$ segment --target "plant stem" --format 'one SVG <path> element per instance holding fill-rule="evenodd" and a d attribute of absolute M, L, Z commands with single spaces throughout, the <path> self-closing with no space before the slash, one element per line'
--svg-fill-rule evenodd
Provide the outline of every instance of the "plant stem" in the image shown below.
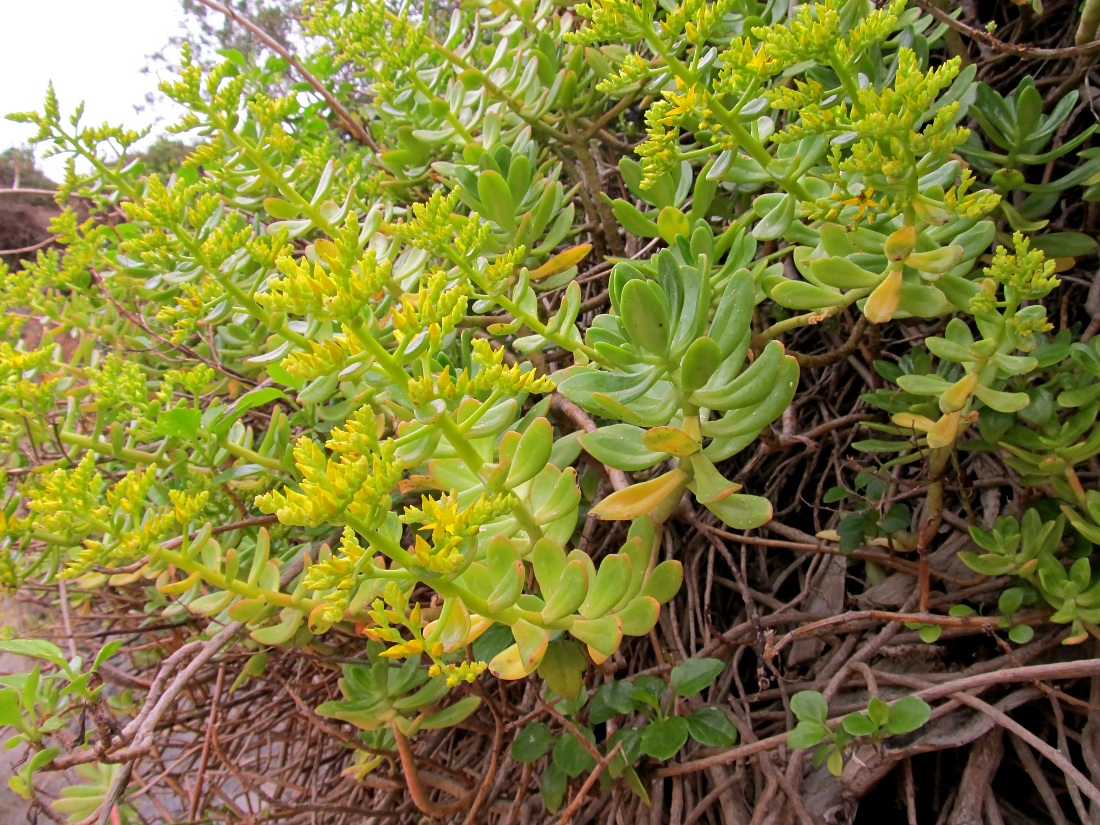
<path fill-rule="evenodd" d="M 761 142 L 736 120 L 734 114 L 713 98 L 708 101 L 708 106 L 715 120 L 719 122 L 735 140 L 762 168 L 768 174 L 788 192 L 795 195 L 804 201 L 814 201 L 813 197 L 800 181 L 792 177 L 775 175 L 769 168 L 774 159 Z M 649 25 L 646 39 L 648 44 L 666 63 L 669 68 L 689 89 L 699 85 L 698 75 L 668 50 L 654 29 Z"/>
<path fill-rule="evenodd" d="M 123 447 L 117 450 L 108 442 L 91 437 L 67 431 L 61 431 L 59 434 L 60 440 L 68 444 L 119 460 L 128 461 L 135 464 L 153 464 L 163 468 L 167 467 L 172 463 L 170 459 L 150 453 Z"/>
<path fill-rule="evenodd" d="M 196 433 L 201 436 L 217 439 L 219 445 L 235 456 L 276 472 L 286 472 L 287 468 L 281 461 L 261 455 L 250 449 L 214 435 L 201 428 Z"/>
<path fill-rule="evenodd" d="M 207 583 L 219 589 L 230 591 L 245 598 L 259 598 L 273 605 L 292 608 L 308 614 L 319 602 L 317 600 L 295 597 L 278 591 L 266 589 L 235 578 L 229 579 L 221 571 L 213 570 L 181 553 L 171 550 L 161 549 L 155 553 L 162 560 L 191 574 L 196 573 Z"/>
<path fill-rule="evenodd" d="M 1075 46 L 1082 46 L 1093 42 L 1100 27 L 1100 0 L 1085 0 L 1081 15 L 1081 19 L 1075 37 Z"/>
<path fill-rule="evenodd" d="M 317 92 L 329 105 L 348 130 L 356 139 L 370 147 L 376 154 L 381 150 L 363 126 L 351 114 L 337 98 L 290 52 L 260 27 L 231 8 L 213 0 L 198 0 L 203 4 L 240 24 L 265 45 L 288 62 Z"/>
<path fill-rule="evenodd" d="M 871 293 L 873 288 L 852 289 L 843 295 L 840 303 L 831 306 L 818 311 L 801 314 L 781 321 L 769 327 L 753 338 L 751 346 L 755 350 L 784 333 L 802 327 L 819 323 L 839 313 L 855 302 Z"/>

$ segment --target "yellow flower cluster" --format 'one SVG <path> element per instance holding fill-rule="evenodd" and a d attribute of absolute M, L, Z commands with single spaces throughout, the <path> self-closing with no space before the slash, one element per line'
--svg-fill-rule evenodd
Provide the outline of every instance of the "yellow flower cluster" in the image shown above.
<path fill-rule="evenodd" d="M 411 381 L 408 387 L 409 398 L 418 406 L 426 406 L 436 399 L 451 401 L 466 397 L 477 397 L 493 391 L 508 395 L 523 393 L 545 393 L 553 391 L 555 385 L 552 379 L 546 376 L 540 376 L 532 369 L 523 369 L 519 365 L 503 366 L 504 350 L 499 348 L 493 348 L 487 340 L 475 338 L 471 343 L 474 354 L 474 360 L 481 368 L 472 374 L 470 370 L 464 369 L 454 377 L 448 365 L 439 372 L 422 376 Z"/>
<path fill-rule="evenodd" d="M 170 403 L 177 386 L 193 396 L 197 397 L 203 394 L 218 374 L 214 368 L 206 364 L 200 364 L 193 367 L 188 367 L 167 371 L 162 378 L 161 386 L 157 394 L 157 398 L 164 403 Z"/>
<path fill-rule="evenodd" d="M 134 469 L 128 473 L 107 491 L 106 498 L 108 505 L 113 509 L 118 509 L 130 516 L 139 517 L 143 514 L 147 506 L 145 500 L 150 490 L 157 480 L 156 469 L 155 465 L 150 465 L 144 470 Z"/>
<path fill-rule="evenodd" d="M 565 40 L 570 43 L 592 45 L 602 41 L 611 41 L 619 43 L 632 43 L 640 41 L 653 25 L 657 9 L 656 0 L 642 0 L 638 2 L 631 0 L 591 0 L 591 2 L 580 4 L 574 7 L 575 14 L 590 22 L 584 28 L 565 34 Z"/>
<path fill-rule="evenodd" d="M 326 606 L 320 618 L 329 625 L 341 621 L 348 604 L 365 566 L 370 568 L 371 562 L 354 531 L 346 526 L 340 540 L 339 553 L 327 553 L 306 570 L 303 582 L 306 587 L 314 591 L 328 590 L 322 599 Z"/>
<path fill-rule="evenodd" d="M 405 524 L 418 525 L 419 529 L 430 533 L 431 543 L 418 534 L 414 541 L 413 553 L 419 564 L 435 573 L 448 573 L 458 568 L 464 560 L 465 544 L 479 532 L 480 528 L 510 513 L 519 501 L 511 494 L 487 495 L 483 493 L 474 503 L 464 508 L 460 507 L 457 495 L 452 492 L 435 499 L 422 496 L 422 508 L 407 507 L 400 519 Z"/>
<path fill-rule="evenodd" d="M 1014 254 L 1009 253 L 1004 246 L 998 246 L 990 266 L 984 270 L 985 274 L 1008 288 L 1016 291 L 1020 299 L 1032 299 L 1044 297 L 1061 283 L 1054 273 L 1056 262 L 1052 260 L 1047 260 L 1041 249 L 1030 249 L 1030 241 L 1019 232 L 1015 232 L 1013 236 Z"/>
<path fill-rule="evenodd" d="M 325 447 L 335 453 L 351 455 L 366 455 L 377 449 L 384 426 L 384 417 L 376 413 L 372 406 L 366 405 L 358 409 L 349 416 L 342 425 L 331 430 Z"/>
<path fill-rule="evenodd" d="M 705 44 L 718 29 L 727 14 L 736 10 L 740 4 L 738 0 L 684 0 L 680 4 L 671 10 L 661 22 L 660 30 L 665 40 L 670 42 L 683 33 L 689 43 L 698 46 Z"/>
<path fill-rule="evenodd" d="M 417 247 L 432 251 L 440 250 L 445 254 L 454 241 L 454 231 L 452 222 L 459 200 L 459 194 L 457 189 L 446 194 L 437 189 L 426 202 L 413 204 L 411 208 L 411 218 L 401 223 L 384 223 L 382 229 Z"/>
<path fill-rule="evenodd" d="M 295 462 L 302 479 L 298 490 L 288 489 L 271 491 L 256 498 L 254 503 L 263 513 L 274 513 L 283 524 L 316 527 L 325 524 L 344 525 L 348 517 L 368 526 L 377 526 L 390 510 L 392 492 L 402 477 L 402 468 L 395 460 L 395 446 L 392 440 L 380 442 L 374 452 L 362 455 L 344 454 L 337 460 L 330 460 L 315 442 L 303 436 L 296 444 L 294 451 Z"/>
<path fill-rule="evenodd" d="M 256 119 L 257 123 L 265 129 L 271 129 L 282 126 L 298 109 L 299 105 L 295 97 L 272 97 L 262 92 L 258 92 L 248 102 L 248 107 Z"/>
<path fill-rule="evenodd" d="M 964 218 L 977 219 L 991 212 L 1001 200 L 1001 196 L 995 192 L 987 189 L 974 192 L 969 192 L 970 187 L 976 182 L 972 173 L 968 168 L 961 173 L 959 183 L 947 190 L 944 199 L 945 208 L 950 212 Z"/>
<path fill-rule="evenodd" d="M 597 91 L 606 94 L 616 94 L 637 83 L 642 83 L 649 78 L 652 71 L 648 62 L 638 54 L 632 52 L 619 64 L 617 72 L 602 80 L 597 85 Z"/>
<path fill-rule="evenodd" d="M 101 521 L 108 516 L 109 509 L 98 500 L 104 483 L 102 477 L 96 470 L 94 453 L 88 451 L 74 469 L 60 468 L 44 474 L 38 484 L 30 487 L 24 491 L 27 499 L 26 505 L 32 514 L 30 521 L 34 530 L 64 535 L 87 535 L 91 530 L 90 521 Z"/>
<path fill-rule="evenodd" d="M 679 162 L 679 143 L 680 131 L 677 118 L 673 115 L 674 104 L 665 99 L 652 104 L 645 114 L 647 140 L 635 149 L 641 160 L 643 174 L 641 184 L 643 189 L 652 187 L 665 174 L 673 170 Z"/>
<path fill-rule="evenodd" d="M 0 339 L 17 340 L 23 325 L 26 321 L 29 309 L 40 306 L 44 287 L 47 281 L 46 270 L 42 262 L 46 259 L 52 258 L 56 261 L 56 252 L 51 254 L 40 252 L 38 263 L 25 263 L 18 271 L 12 272 L 5 262 L 0 261 Z"/>
<path fill-rule="evenodd" d="M 14 560 L 7 551 L 0 553 L 0 594 L 7 595 L 13 595 L 22 583 L 22 577 Z M 2 524 L 0 524 L 0 533 L 3 533 Z M 2 520 L 2 514 L 0 514 L 0 520 Z"/>
<path fill-rule="evenodd" d="M 393 309 L 392 320 L 396 339 L 399 343 L 421 333 L 426 333 L 433 348 L 437 348 L 444 336 L 451 334 L 464 316 L 468 300 L 469 290 L 465 283 L 447 288 L 448 277 L 444 271 L 436 271 L 424 279 L 417 295 L 403 294 L 401 301 L 401 307 Z"/>
<path fill-rule="evenodd" d="M 493 287 L 498 287 L 504 284 L 511 276 L 519 264 L 526 257 L 527 251 L 526 247 L 522 245 L 495 257 L 486 264 L 484 273 L 487 280 Z"/>
<path fill-rule="evenodd" d="M 116 354 L 111 354 L 100 364 L 99 369 L 90 371 L 88 386 L 101 412 L 118 410 L 129 411 L 143 406 L 147 399 L 146 377 L 140 364 L 132 359 L 122 357 Z"/>
<path fill-rule="evenodd" d="M 350 359 L 361 355 L 363 351 L 353 336 L 339 334 L 331 338 L 309 342 L 310 351 L 294 351 L 284 358 L 281 365 L 292 377 L 305 380 L 309 380 L 338 371 L 343 368 Z"/>
<path fill-rule="evenodd" d="M 488 667 L 488 663 L 483 661 L 467 662 L 463 661 L 459 663 L 432 664 L 429 668 L 428 673 L 431 678 L 444 678 L 448 687 L 456 687 L 462 682 L 473 683 Z"/>
<path fill-rule="evenodd" d="M 391 282 L 391 264 L 387 259 L 379 261 L 375 250 L 369 248 L 353 267 L 343 267 L 338 250 L 335 255 L 326 256 L 324 264 L 321 260 L 296 259 L 287 253 L 279 257 L 276 264 L 283 276 L 268 280 L 268 292 L 256 294 L 256 301 L 272 311 L 293 313 L 301 316 L 348 321 L 360 318 L 368 307 Z M 337 246 L 328 241 L 328 246 Z"/>
<path fill-rule="evenodd" d="M 213 279 L 204 279 L 198 284 L 182 284 L 174 306 L 163 306 L 157 313 L 156 318 L 158 322 L 171 326 L 170 340 L 174 343 L 182 343 L 195 333 L 203 319 L 208 315 L 210 308 L 224 298 L 224 291 Z"/>
<path fill-rule="evenodd" d="M 30 351 L 16 350 L 8 341 L 0 341 L 0 383 L 5 385 L 20 379 L 27 373 L 39 371 L 51 364 L 54 350 L 52 345 L 43 346 Z"/>
<path fill-rule="evenodd" d="M 498 390 L 510 395 L 525 393 L 548 393 L 553 391 L 556 385 L 552 378 L 538 375 L 532 368 L 524 369 L 519 365 L 504 366 L 504 348 L 495 347 L 486 339 L 476 338 L 471 341 L 474 362 L 481 367 L 473 379 L 476 390 Z"/>
<path fill-rule="evenodd" d="M 409 594 L 396 583 L 391 581 L 384 587 L 382 599 L 374 599 L 368 614 L 375 625 L 364 628 L 364 634 L 369 638 L 390 643 L 392 646 L 380 655 L 390 658 L 402 658 L 412 655 L 419 655 L 425 651 L 425 645 L 422 633 L 423 623 L 420 603 L 415 603 L 409 609 Z M 405 641 L 396 625 L 407 627 L 415 637 L 410 641 Z"/>
<path fill-rule="evenodd" d="M 105 498 L 108 506 L 97 511 L 95 529 L 103 531 L 103 520 L 109 520 L 110 533 L 104 532 L 102 539 L 85 539 L 82 547 L 68 562 L 61 574 L 64 578 L 75 578 L 88 572 L 94 565 L 117 566 L 130 563 L 152 553 L 158 544 L 181 529 L 185 529 L 202 515 L 209 503 L 209 490 L 168 490 L 169 508 L 157 508 L 148 501 L 149 492 L 157 480 L 155 466 L 142 471 L 134 469 L 106 491 Z M 205 479 L 194 479 L 198 483 L 205 483 Z"/>

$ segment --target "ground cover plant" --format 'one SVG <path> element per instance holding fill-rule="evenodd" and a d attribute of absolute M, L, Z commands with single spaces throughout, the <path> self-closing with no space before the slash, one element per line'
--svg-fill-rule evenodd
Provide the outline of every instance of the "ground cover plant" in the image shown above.
<path fill-rule="evenodd" d="M 36 141 L 70 158 L 50 247 L 1 270 L 0 416 L 5 494 L 0 511 L 0 582 L 49 617 L 44 625 L 8 631 L 0 648 L 34 663 L 0 679 L 0 724 L 26 757 L 9 783 L 41 820 L 91 822 L 397 822 L 855 822 L 886 811 L 891 822 L 1093 821 L 1100 813 L 1100 661 L 1099 492 L 1100 296 L 1094 275 L 1100 166 L 1091 96 L 1092 4 L 968 7 L 952 14 L 925 3 L 600 0 L 578 6 L 487 0 L 450 7 L 306 0 L 274 39 L 233 8 L 203 0 L 267 50 L 191 53 L 161 91 L 178 104 L 185 160 L 154 168 L 135 133 L 69 112 L 50 90 L 41 111 L 12 116 L 39 129 Z M 73 778 L 55 799 L 42 783 L 58 770 Z"/>

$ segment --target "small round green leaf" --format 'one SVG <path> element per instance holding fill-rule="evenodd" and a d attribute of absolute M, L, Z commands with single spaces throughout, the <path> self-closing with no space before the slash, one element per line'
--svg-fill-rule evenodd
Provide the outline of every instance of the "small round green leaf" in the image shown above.
<path fill-rule="evenodd" d="M 552 814 L 557 812 L 561 807 L 568 782 L 568 778 L 563 770 L 556 763 L 552 763 L 542 775 L 540 783 L 540 792 L 547 810 Z"/>
<path fill-rule="evenodd" d="M 671 758 L 681 749 L 688 739 L 689 729 L 687 720 L 681 717 L 673 717 L 653 722 L 642 729 L 640 741 L 642 752 L 660 761 L 665 761 Z"/>
<path fill-rule="evenodd" d="M 670 681 L 673 688 L 678 695 L 686 697 L 694 695 L 713 684 L 715 680 L 724 668 L 725 664 L 721 660 L 712 658 L 691 658 L 673 668 L 670 675 Z"/>
<path fill-rule="evenodd" d="M 851 713 L 844 717 L 842 725 L 847 732 L 853 736 L 867 736 L 873 734 L 878 730 L 878 726 L 866 715 L 862 713 Z"/>
<path fill-rule="evenodd" d="M 1009 630 L 1008 635 L 1011 641 L 1017 644 L 1025 644 L 1031 641 L 1034 635 L 1034 629 L 1027 625 L 1016 625 Z"/>
<path fill-rule="evenodd" d="M 931 644 L 937 641 L 942 633 L 942 628 L 938 625 L 927 625 L 920 628 L 919 635 L 922 641 L 928 644 Z"/>
<path fill-rule="evenodd" d="M 535 722 L 527 725 L 518 732 L 510 748 L 511 755 L 514 760 L 521 763 L 533 763 L 548 753 L 554 742 L 554 738 L 546 724 L 539 722 Z"/>
<path fill-rule="evenodd" d="M 735 744 L 738 737 L 737 730 L 733 725 L 728 716 L 719 708 L 706 706 L 698 709 L 687 718 L 690 736 L 700 744 L 710 747 L 729 747 Z"/>
<path fill-rule="evenodd" d="M 575 778 L 583 772 L 588 771 L 595 767 L 596 761 L 581 742 L 571 733 L 564 733 L 553 748 L 553 764 L 559 767 L 570 778 Z"/>
<path fill-rule="evenodd" d="M 787 741 L 788 746 L 793 749 L 805 749 L 816 746 L 827 736 L 827 729 L 819 723 L 810 721 L 802 721 L 788 734 Z"/>
<path fill-rule="evenodd" d="M 926 723 L 931 717 L 931 707 L 923 700 L 915 696 L 906 696 L 899 700 L 891 706 L 886 728 L 891 734 L 905 734 L 916 730 Z"/>
<path fill-rule="evenodd" d="M 790 701 L 791 710 L 800 721 L 813 721 L 824 723 L 828 716 L 828 708 L 827 701 L 821 693 L 814 691 L 803 691 L 794 695 Z"/>

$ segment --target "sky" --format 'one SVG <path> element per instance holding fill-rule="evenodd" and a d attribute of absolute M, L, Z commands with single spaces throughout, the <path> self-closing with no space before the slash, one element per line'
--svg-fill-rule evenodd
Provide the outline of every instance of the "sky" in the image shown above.
<path fill-rule="evenodd" d="M 63 117 L 67 117 L 83 99 L 85 103 L 85 120 L 95 125 L 105 121 L 137 129 L 155 122 L 156 112 L 135 113 L 134 106 L 143 103 L 147 93 L 156 91 L 157 71 L 143 75 L 140 70 L 151 62 L 146 57 L 166 45 L 169 37 L 179 33 L 182 13 L 176 0 L 0 0 L 0 31 L 5 32 L 0 48 L 0 150 L 26 143 L 36 130 L 33 126 L 9 122 L 2 116 L 15 111 L 41 110 L 48 82 L 53 81 Z M 63 159 L 51 158 L 39 164 L 48 176 L 59 178 Z M 170 102 L 157 110 L 162 116 L 173 117 Z"/>

